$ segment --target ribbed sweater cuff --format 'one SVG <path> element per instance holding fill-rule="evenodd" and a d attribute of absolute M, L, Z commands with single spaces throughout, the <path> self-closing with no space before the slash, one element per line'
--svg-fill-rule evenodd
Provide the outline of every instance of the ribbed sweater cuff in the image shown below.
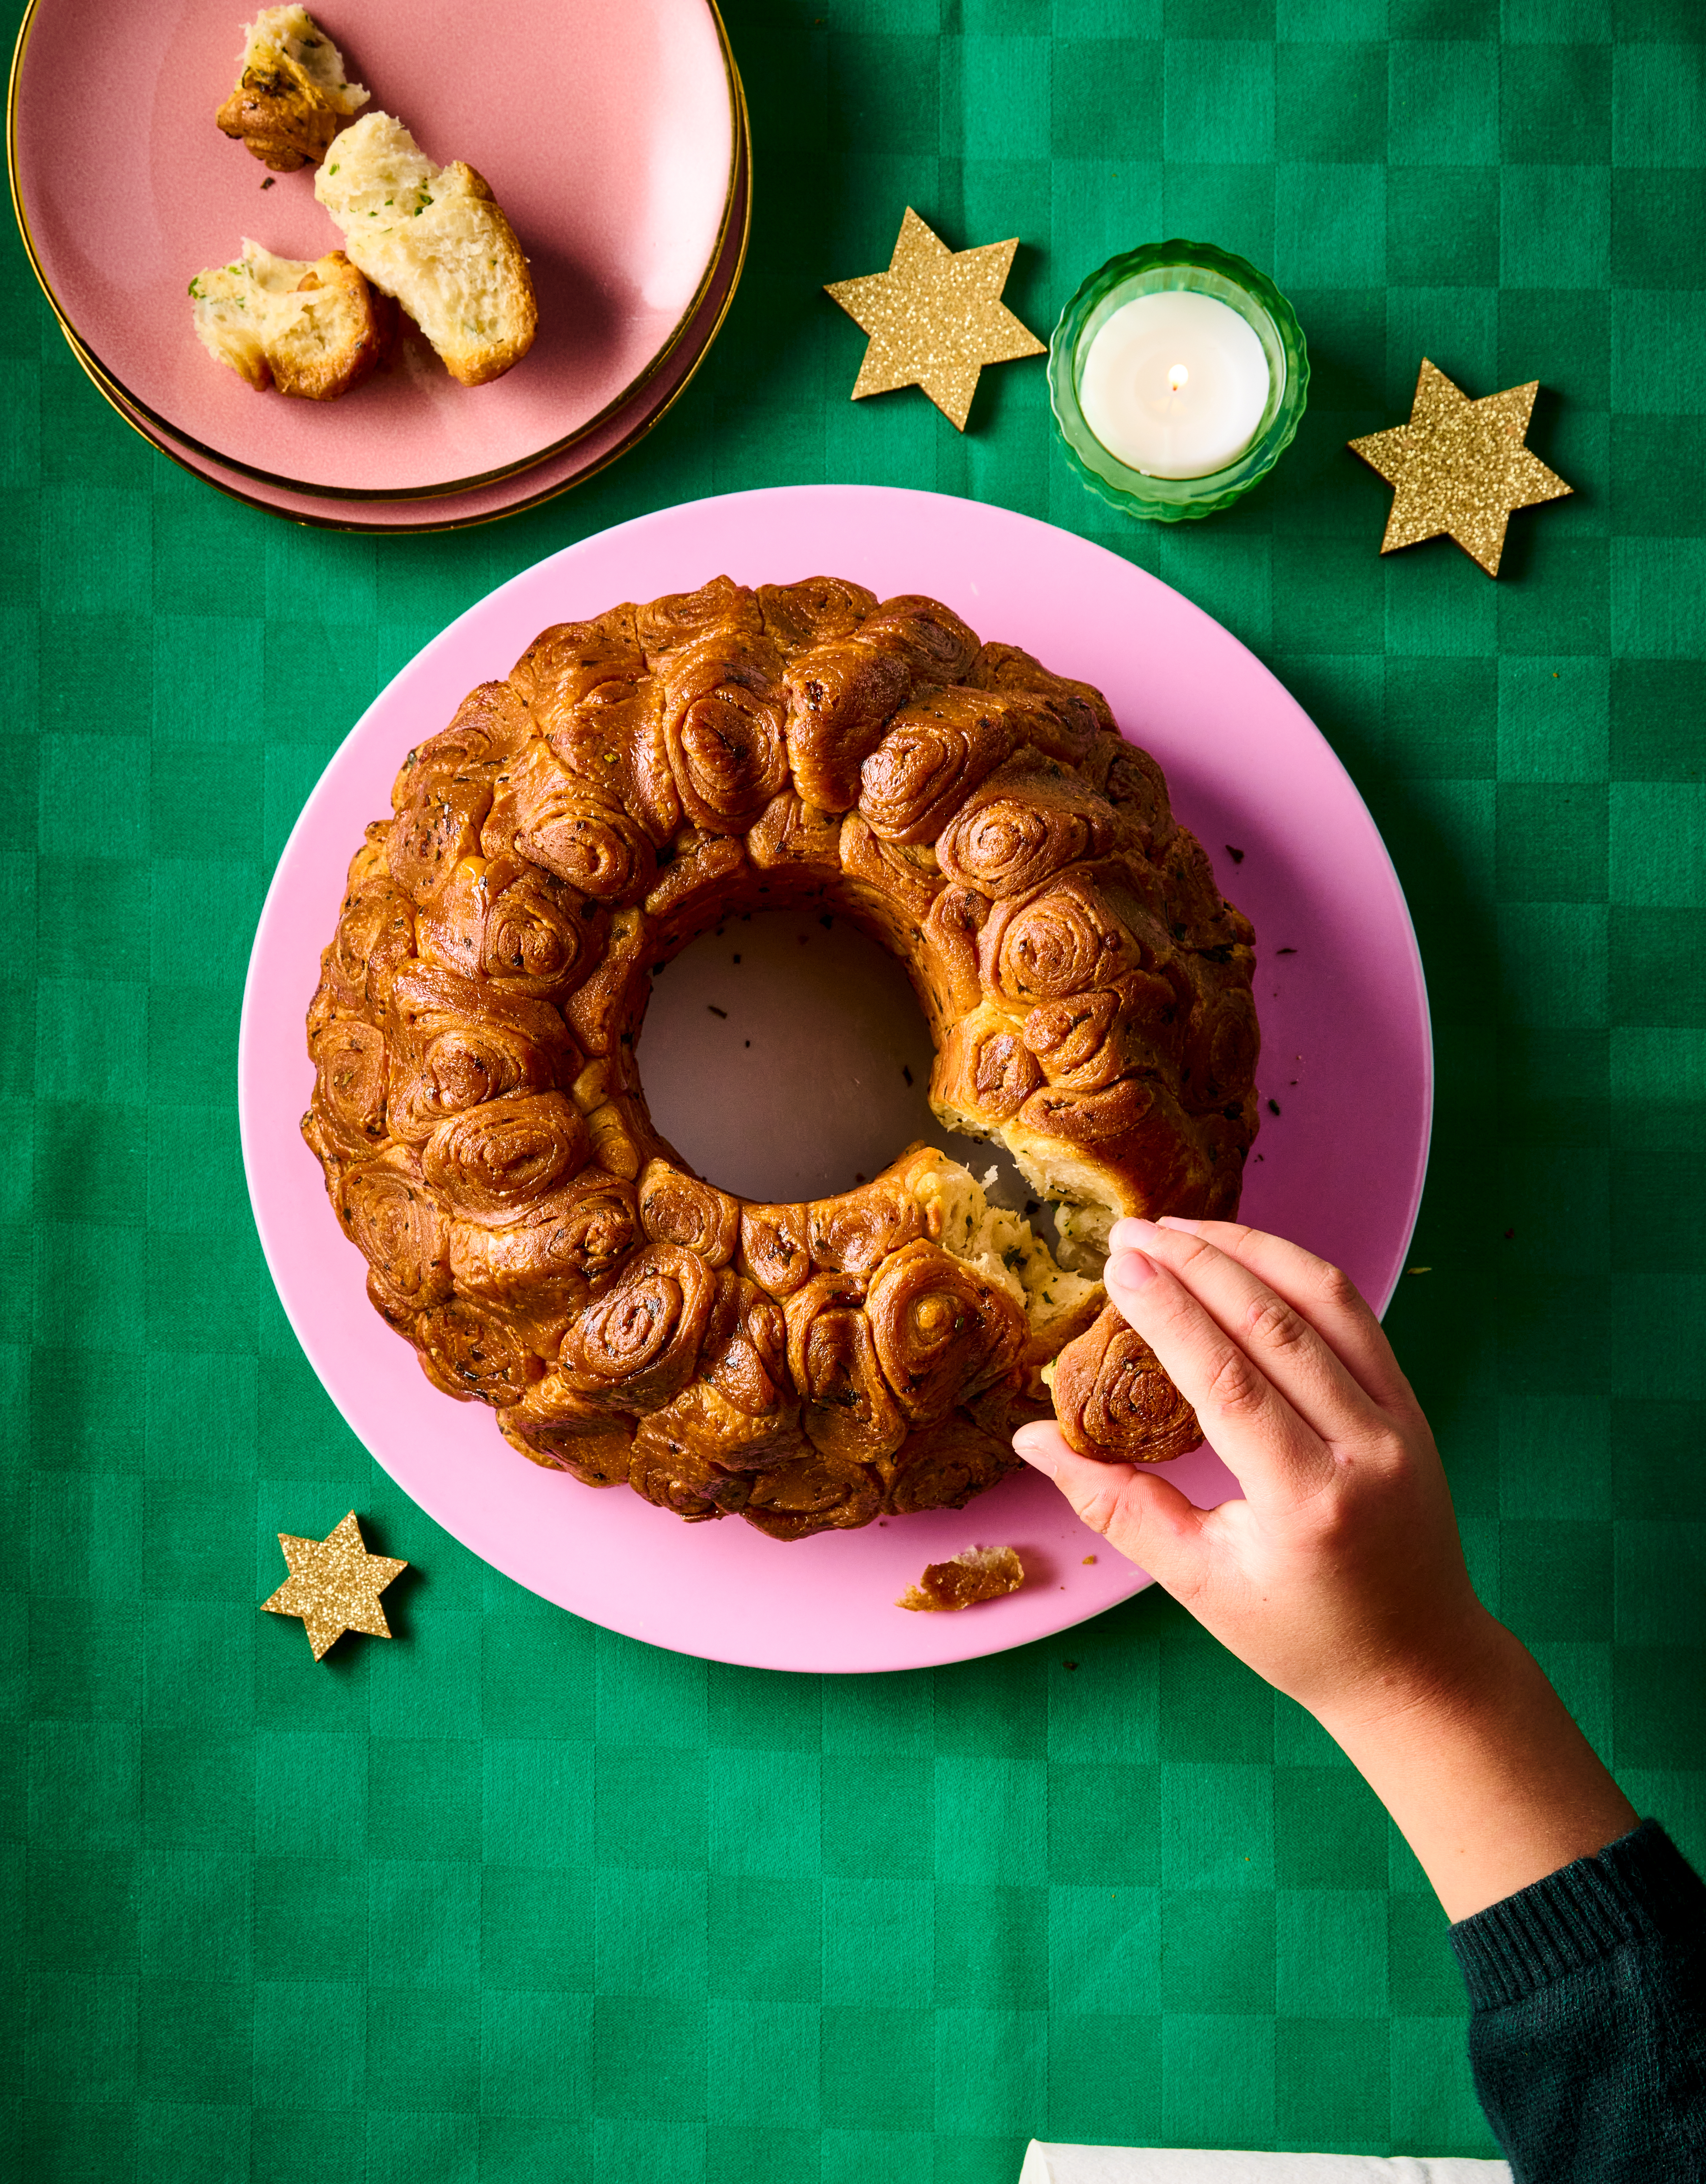
<path fill-rule="evenodd" d="M 1450 1936 L 1475 2008 L 1479 2010 L 1511 2004 L 1630 1942 L 1675 1942 L 1682 1933 L 1706 1931 L 1706 1887 L 1655 1820 L 1649 1819 L 1593 1857 L 1581 1858 L 1450 1928 Z"/>

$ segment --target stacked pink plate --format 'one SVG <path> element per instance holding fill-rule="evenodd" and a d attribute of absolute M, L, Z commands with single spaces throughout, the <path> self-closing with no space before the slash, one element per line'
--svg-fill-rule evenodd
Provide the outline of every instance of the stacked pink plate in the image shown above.
<path fill-rule="evenodd" d="M 721 327 L 741 270 L 750 217 L 750 139 L 739 78 L 712 0 L 365 0 L 310 8 L 378 109 L 399 114 L 435 160 L 465 159 L 483 174 L 522 238 L 539 299 L 540 333 L 529 356 L 502 379 L 477 390 L 458 386 L 412 329 L 375 377 L 330 404 L 257 393 L 207 354 L 192 332 L 187 288 L 196 270 L 233 258 L 244 236 L 288 257 L 318 258 L 341 239 L 313 195 L 313 168 L 273 178 L 213 120 L 237 75 L 244 11 L 208 0 L 170 0 L 140 12 L 125 0 L 34 0 L 20 36 L 7 117 L 14 200 L 31 259 L 80 363 L 120 415 L 162 451 L 225 493 L 300 521 L 357 530 L 439 530 L 487 521 L 550 497 L 605 465 L 644 433 L 679 394 Z M 92 111 L 103 117 L 96 153 L 86 123 Z"/>

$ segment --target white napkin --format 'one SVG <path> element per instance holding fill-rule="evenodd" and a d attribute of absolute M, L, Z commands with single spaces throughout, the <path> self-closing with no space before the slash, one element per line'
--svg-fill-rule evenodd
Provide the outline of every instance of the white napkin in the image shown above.
<path fill-rule="evenodd" d="M 1504 2162 L 1453 2157 L 1415 2158 L 1062 2145 L 1030 2142 L 1018 2184 L 1511 2184 L 1511 2170 Z"/>

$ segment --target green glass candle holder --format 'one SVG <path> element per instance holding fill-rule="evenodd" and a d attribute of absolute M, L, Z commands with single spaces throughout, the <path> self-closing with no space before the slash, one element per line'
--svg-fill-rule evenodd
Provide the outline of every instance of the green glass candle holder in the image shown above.
<path fill-rule="evenodd" d="M 1176 238 L 1121 254 L 1088 276 L 1066 305 L 1050 341 L 1048 373 L 1051 410 L 1068 461 L 1088 488 L 1129 515 L 1151 521 L 1172 521 L 1203 517 L 1228 506 L 1270 470 L 1294 437 L 1306 406 L 1309 368 L 1302 330 L 1289 302 L 1265 276 L 1242 258 L 1207 245 Z M 1269 396 L 1253 437 L 1229 465 L 1203 476 L 1162 478 L 1130 467 L 1096 437 L 1085 420 L 1079 399 L 1080 375 L 1090 345 L 1114 312 L 1140 296 L 1179 289 L 1198 292 L 1232 308 L 1250 325 L 1261 343 L 1269 370 Z"/>

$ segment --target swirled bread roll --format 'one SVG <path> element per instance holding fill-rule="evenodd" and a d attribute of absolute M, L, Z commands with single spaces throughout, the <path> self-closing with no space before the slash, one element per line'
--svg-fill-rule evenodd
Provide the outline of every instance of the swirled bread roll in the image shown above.
<path fill-rule="evenodd" d="M 1195 1412 L 1174 1387 L 1151 1347 L 1110 1304 L 1103 1308 L 1092 1327 L 1066 1347 L 1047 1373 L 1062 1434 L 1075 1451 L 1105 1461 L 1155 1462 L 1170 1460 L 1200 1445 L 1203 1437 Z"/>
<path fill-rule="evenodd" d="M 817 577 L 798 584 L 759 586 L 756 596 L 765 629 L 787 653 L 800 650 L 856 631 L 878 604 L 876 595 L 861 586 L 836 578 Z"/>
<path fill-rule="evenodd" d="M 856 1190 L 812 1203 L 807 1209 L 807 1229 L 813 1265 L 861 1277 L 869 1275 L 905 1245 L 923 1234 L 924 1218 L 907 1175 L 903 1172 L 884 1175 Z"/>
<path fill-rule="evenodd" d="M 392 1134 L 407 1142 L 423 1142 L 446 1117 L 521 1094 L 552 1091 L 565 1075 L 573 1081 L 576 1050 L 556 1009 L 538 998 L 494 994 L 490 986 L 452 972 L 413 965 L 399 972 L 392 984 L 386 1026 L 391 1056 L 389 1106 Z"/>
<path fill-rule="evenodd" d="M 934 1243 L 919 1240 L 886 1256 L 872 1277 L 866 1305 L 878 1363 L 911 1424 L 934 1423 L 948 1415 L 956 1402 L 975 1396 L 1015 1366 L 1024 1342 L 1025 1315 L 1007 1291 Z"/>
<path fill-rule="evenodd" d="M 638 1241 L 638 1224 L 633 1188 L 595 1167 L 561 1190 L 533 1202 L 515 1218 L 499 1226 L 477 1220 L 454 1220 L 449 1232 L 450 1268 L 456 1291 L 540 1336 L 539 1355 L 555 1355 L 571 1318 Z"/>
<path fill-rule="evenodd" d="M 1039 760 L 1034 752 L 1017 766 L 1001 768 L 962 800 L 936 843 L 938 861 L 945 877 L 995 900 L 1026 894 L 1066 866 L 1103 855 L 1114 846 L 1121 828 L 1115 808 L 1057 760 Z"/>
<path fill-rule="evenodd" d="M 978 638 L 957 616 L 939 602 L 921 595 L 903 595 L 878 604 L 865 618 L 856 632 L 861 641 L 902 659 L 918 681 L 945 688 L 964 684 L 980 649 Z"/>
<path fill-rule="evenodd" d="M 743 1276 L 727 1270 L 719 1275 L 716 1293 L 701 1350 L 700 1377 L 706 1385 L 716 1388 L 734 1407 L 753 1416 L 771 1416 L 784 1407 L 792 1395 L 786 1370 L 786 1318 L 773 1300 Z"/>
<path fill-rule="evenodd" d="M 744 1205 L 741 1212 L 740 1262 L 751 1279 L 774 1297 L 784 1298 L 806 1281 L 812 1270 L 812 1257 L 807 1208 L 804 1204 L 785 1205 Z"/>
<path fill-rule="evenodd" d="M 672 650 L 661 671 L 665 748 L 683 817 L 695 827 L 712 835 L 740 835 L 757 822 L 770 802 L 789 783 L 784 733 L 786 707 L 781 687 L 781 654 L 765 635 L 714 630 Z"/>
<path fill-rule="evenodd" d="M 666 1413 L 645 1418 L 635 1435 L 630 1453 L 627 1485 L 644 1499 L 693 1523 L 744 1511 L 751 1495 L 752 1481 L 740 1468 L 727 1469 L 673 1434 Z"/>
<path fill-rule="evenodd" d="M 388 1058 L 385 1039 L 376 1027 L 357 1017 L 332 1018 L 310 1030 L 309 1050 L 316 1068 L 316 1112 L 329 1140 L 351 1158 L 376 1150 L 386 1140 Z"/>
<path fill-rule="evenodd" d="M 987 1432 L 967 1415 L 957 1413 L 909 1434 L 894 1460 L 884 1507 L 897 1515 L 939 1507 L 960 1507 L 1006 1474 L 1013 1463 L 1008 1440 Z"/>
<path fill-rule="evenodd" d="M 677 1453 L 689 1453 L 724 1472 L 753 1474 L 796 1460 L 809 1452 L 793 1409 L 781 1407 L 757 1415 L 731 1402 L 708 1382 L 694 1381 L 662 1410 L 652 1413 L 640 1424 L 639 1433 L 650 1447 L 661 1439 Z"/>
<path fill-rule="evenodd" d="M 492 1099 L 437 1123 L 421 1152 L 422 1175 L 458 1217 L 477 1223 L 500 1223 L 516 1218 L 582 1169 L 592 1148 L 587 1123 L 566 1095 L 555 1090 Z"/>
<path fill-rule="evenodd" d="M 783 685 L 788 710 L 787 738 L 794 781 L 803 802 L 829 811 L 844 812 L 860 800 L 863 762 L 881 742 L 894 714 L 911 693 L 913 675 L 900 655 L 850 638 L 826 643 L 797 656 L 788 669 Z"/>
<path fill-rule="evenodd" d="M 693 591 L 553 627 L 404 757 L 387 818 L 359 846 L 308 1020 L 315 1092 L 304 1127 L 346 1232 L 368 1260 L 370 1298 L 447 1394 L 488 1404 L 516 1454 L 596 1489 L 624 1485 L 661 1511 L 696 1523 L 734 1516 L 781 1541 L 967 1502 L 1012 1470 L 1012 1429 L 1055 1407 L 1073 1446 L 1111 1460 L 1161 1461 L 1196 1444 L 1196 1423 L 1146 1347 L 1107 1307 L 1099 1274 L 1111 1222 L 1123 1213 L 1229 1213 L 1257 1121 L 1253 939 L 1194 837 L 1178 825 L 1154 760 L 1122 739 L 1101 694 L 919 596 L 886 600 L 833 577 L 749 590 L 720 577 Z M 947 1126 L 1002 1143 L 1056 1213 L 1056 1245 L 934 1147 L 910 1146 L 868 1184 L 811 1203 L 747 1203 L 692 1172 L 652 1126 L 634 1056 L 652 972 L 701 930 L 767 905 L 811 905 L 850 916 L 906 962 L 938 1049 L 929 1096 Z"/>
<path fill-rule="evenodd" d="M 500 1320 L 459 1297 L 422 1312 L 415 1323 L 415 1335 L 428 1377 L 445 1392 L 460 1400 L 482 1400 L 498 1407 L 519 1402 L 529 1383 L 529 1348 L 522 1335 Z"/>
<path fill-rule="evenodd" d="M 627 1483 L 637 1427 L 633 1417 L 606 1409 L 570 1389 L 559 1371 L 532 1380 L 519 1403 L 498 1409 L 499 1431 L 521 1454 L 544 1468 L 564 1469 L 591 1486 L 604 1487 Z"/>
<path fill-rule="evenodd" d="M 634 632 L 649 667 L 655 671 L 671 655 L 698 636 L 716 632 L 730 639 L 764 632 L 764 612 L 756 594 L 720 575 L 693 592 L 666 596 L 636 608 L 614 610 L 632 616 Z"/>
<path fill-rule="evenodd" d="M 801 1429 L 816 1450 L 850 1462 L 875 1465 L 895 1453 L 906 1436 L 906 1423 L 896 1397 L 881 1369 L 870 1322 L 862 1309 L 862 1284 L 858 1277 L 832 1273 L 815 1276 L 787 1300 L 788 1359 L 791 1378 L 802 1399 Z"/>
<path fill-rule="evenodd" d="M 513 855 L 542 868 L 586 897 L 607 905 L 627 905 L 644 897 L 656 873 L 655 847 L 644 828 L 610 792 L 566 772 L 549 749 L 537 744 L 505 766 L 493 779 L 491 801 L 482 821 L 478 846 L 488 858 Z"/>
<path fill-rule="evenodd" d="M 635 1430 L 633 1419 L 603 1414 L 597 1431 L 584 1431 L 565 1424 L 534 1423 L 523 1418 L 521 1405 L 499 1409 L 496 1418 L 501 1433 L 518 1453 L 543 1468 L 565 1471 L 590 1487 L 616 1487 L 628 1483 Z"/>
<path fill-rule="evenodd" d="M 337 1208 L 345 1230 L 369 1262 L 369 1280 L 392 1308 L 393 1318 L 409 1320 L 421 1310 L 446 1301 L 453 1294 L 454 1279 L 449 1262 L 449 1228 L 444 1201 L 422 1179 L 413 1156 L 402 1147 L 389 1147 L 377 1157 L 353 1167 L 337 1182 Z"/>
<path fill-rule="evenodd" d="M 970 692 L 942 689 L 915 699 L 894 717 L 880 743 L 861 763 L 858 809 L 874 834 L 884 841 L 915 845 L 934 842 L 968 795 L 1012 750 L 1020 733 L 1005 707 Z"/>
<path fill-rule="evenodd" d="M 678 1247 L 649 1245 L 632 1257 L 590 1302 L 565 1337 L 560 1357 L 567 1386 L 608 1407 L 639 1412 L 659 1407 L 677 1395 L 694 1374 L 716 1285 L 698 1255 Z"/>
<path fill-rule="evenodd" d="M 739 1238 L 740 1202 L 662 1159 L 650 1162 L 639 1182 L 638 1200 L 645 1234 L 655 1242 L 670 1244 L 693 1252 L 714 1268 L 728 1266 Z"/>
<path fill-rule="evenodd" d="M 1042 716 L 1030 730 L 1031 740 L 1047 755 L 1075 766 L 1084 766 L 1098 738 L 1120 741 L 1112 713 L 1101 694 L 1086 682 L 1053 674 L 1023 649 L 1001 644 L 985 644 L 973 662 L 967 679 L 977 687 L 995 691 L 1025 694 L 1034 714 Z"/>
<path fill-rule="evenodd" d="M 750 1498 L 743 1513 L 755 1527 L 780 1540 L 797 1539 L 826 1529 L 853 1529 L 871 1522 L 881 1507 L 881 1485 L 869 1466 L 847 1456 L 837 1456 L 815 1449 L 789 1462 L 763 1472 L 752 1481 Z"/>

